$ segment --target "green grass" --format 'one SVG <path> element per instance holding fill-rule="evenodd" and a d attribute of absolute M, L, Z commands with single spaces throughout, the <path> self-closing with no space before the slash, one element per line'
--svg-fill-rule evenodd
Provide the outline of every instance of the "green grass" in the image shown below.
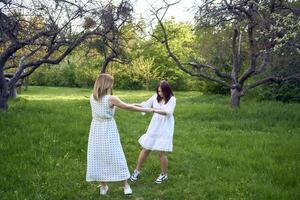
<path fill-rule="evenodd" d="M 208 96 L 195 92 L 175 92 L 177 99 L 175 117 L 174 151 L 169 154 L 169 180 L 161 185 L 157 185 L 153 182 L 159 173 L 159 163 L 156 153 L 152 152 L 143 167 L 140 179 L 137 183 L 131 184 L 134 193 L 130 199 L 144 200 L 149 199 L 256 199 L 300 199 L 300 104 L 285 104 L 278 102 L 260 102 L 242 99 L 240 110 L 231 110 L 228 105 L 229 98 L 222 96 L 212 95 Z M 122 183 L 110 183 L 110 189 L 107 197 L 99 197 L 98 183 L 85 183 L 86 155 L 88 134 L 91 118 L 90 108 L 88 98 L 91 90 L 74 88 L 30 87 L 17 99 L 9 102 L 9 111 L 0 114 L 0 199 L 128 199 L 122 194 Z M 144 133 L 152 115 L 143 116 L 139 113 L 117 110 L 116 119 L 127 160 L 131 172 L 135 165 L 140 148 L 137 139 Z M 139 91 L 118 91 L 114 93 L 126 102 L 140 102 L 151 96 L 153 92 Z"/>

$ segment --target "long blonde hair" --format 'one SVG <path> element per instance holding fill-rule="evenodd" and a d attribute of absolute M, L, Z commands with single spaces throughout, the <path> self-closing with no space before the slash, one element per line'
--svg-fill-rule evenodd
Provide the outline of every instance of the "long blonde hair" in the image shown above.
<path fill-rule="evenodd" d="M 100 74 L 96 80 L 94 86 L 93 92 L 93 96 L 95 100 L 100 100 L 103 96 L 108 94 L 108 93 L 112 94 L 113 80 L 114 80 L 112 76 L 108 74 Z"/>

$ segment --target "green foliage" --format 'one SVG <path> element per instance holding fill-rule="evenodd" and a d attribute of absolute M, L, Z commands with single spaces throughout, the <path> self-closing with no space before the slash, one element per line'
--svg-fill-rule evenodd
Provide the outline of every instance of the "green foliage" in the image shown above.
<path fill-rule="evenodd" d="M 220 95 L 203 95 L 197 92 L 175 92 L 177 103 L 175 117 L 174 151 L 168 155 L 169 163 L 169 180 L 161 185 L 156 185 L 154 181 L 160 171 L 158 159 L 156 152 L 152 152 L 143 166 L 140 180 L 136 183 L 130 183 L 133 190 L 132 199 L 188 199 L 192 200 L 205 199 L 209 200 L 222 199 L 300 199 L 300 161 L 299 157 L 300 137 L 300 122 L 299 104 L 284 104 L 280 102 L 258 102 L 251 100 L 244 101 L 242 107 L 238 110 L 232 110 L 227 106 L 228 98 Z M 0 157 L 2 161 L 0 168 L 0 191 L 1 199 L 100 199 L 98 183 L 89 183 L 85 182 L 87 147 L 88 135 L 91 119 L 89 100 L 91 89 L 43 87 L 29 87 L 28 91 L 19 96 L 17 100 L 10 102 L 10 110 L 5 113 L 0 113 Z M 142 117 L 139 113 L 125 111 L 117 109 L 115 117 L 120 134 L 122 144 L 130 171 L 134 168 L 140 149 L 137 139 L 146 131 L 151 118 L 150 114 Z M 151 96 L 154 92 L 144 91 L 115 91 L 116 95 L 126 102 L 141 102 Z M 106 199 L 127 199 L 122 192 L 122 183 L 109 183 L 110 190 Z"/>
<path fill-rule="evenodd" d="M 72 87 L 76 86 L 75 77 L 75 66 L 73 65 L 61 64 L 62 65 L 48 66 L 44 66 L 41 68 L 37 69 L 35 73 L 34 72 L 30 78 L 30 83 L 33 85 L 38 85 L 59 86 L 67 86 Z"/>
<path fill-rule="evenodd" d="M 204 90 L 207 83 L 201 80 L 192 78 L 188 75 L 177 68 L 173 61 L 168 57 L 163 45 L 153 38 L 147 39 L 142 39 L 143 30 L 138 30 L 135 23 L 130 23 L 122 28 L 122 33 L 127 39 L 127 45 L 124 49 L 125 53 L 132 61 L 128 64 L 124 65 L 117 63 L 111 63 L 108 72 L 114 76 L 115 80 L 115 88 L 122 89 L 145 89 L 150 90 L 154 89 L 157 84 L 160 80 L 168 80 L 173 90 Z M 47 67 L 43 67 L 36 72 L 30 79 L 32 85 L 39 85 L 81 87 L 88 87 L 93 85 L 95 79 L 99 73 L 103 58 L 101 55 L 106 51 L 102 49 L 104 42 L 98 39 L 94 39 L 83 45 L 69 56 L 69 64 L 64 62 L 56 66 Z M 174 49 L 174 53 L 183 60 L 193 59 L 199 57 L 193 50 L 195 39 L 195 35 L 192 30 L 192 25 L 185 23 L 178 23 L 173 20 L 165 22 L 171 37 L 170 42 L 170 46 Z M 160 38 L 162 33 L 159 25 L 155 29 L 155 34 Z M 143 26 L 143 20 L 141 19 L 138 24 Z M 71 74 L 70 70 L 73 70 Z"/>
<path fill-rule="evenodd" d="M 133 77 L 126 73 L 119 73 L 114 75 L 115 81 L 116 79 L 115 84 L 116 88 L 123 89 L 141 89 L 144 87 L 138 79 L 131 78 Z"/>
<path fill-rule="evenodd" d="M 124 65 L 117 63 L 113 63 L 111 67 L 108 71 L 108 72 L 114 76 L 115 82 L 115 88 L 122 89 L 154 89 L 156 85 L 161 78 L 159 76 L 156 69 L 152 69 L 154 68 L 154 63 L 153 59 L 145 59 L 141 57 L 134 60 L 129 64 Z"/>
<path fill-rule="evenodd" d="M 163 44 L 153 37 L 149 38 L 144 37 L 145 30 L 145 23 L 142 18 L 138 23 L 129 23 L 125 26 L 123 26 L 121 31 L 126 39 L 126 44 L 123 49 L 124 56 L 130 59 L 130 64 L 122 64 L 114 62 L 110 63 L 107 71 L 115 77 L 115 88 L 120 89 L 140 89 L 153 90 L 160 80 L 167 80 L 173 89 L 183 91 L 193 90 L 200 91 L 207 94 L 229 94 L 230 90 L 226 87 L 222 86 L 211 81 L 205 81 L 201 79 L 194 78 L 181 71 L 176 65 L 172 59 L 168 57 L 167 53 Z M 219 67 L 222 71 L 231 72 L 229 65 L 232 65 L 231 36 L 231 25 L 223 25 L 216 28 L 198 26 L 193 29 L 191 24 L 170 20 L 164 22 L 170 38 L 170 47 L 182 62 L 194 61 L 210 63 Z M 89 87 L 93 85 L 95 79 L 99 73 L 105 51 L 103 41 L 98 39 L 94 39 L 86 44 L 81 46 L 68 57 L 70 65 L 65 62 L 57 66 L 53 66 L 49 67 L 45 66 L 38 70 L 30 79 L 32 85 L 42 85 L 80 87 Z M 298 101 L 299 87 L 297 82 L 286 82 L 279 85 L 267 86 L 260 87 L 250 94 L 257 96 L 261 99 L 273 99 L 285 101 Z M 285 75 L 297 72 L 299 73 L 299 53 L 288 48 L 282 50 L 275 53 L 277 54 L 271 59 L 271 71 L 267 71 L 270 74 L 278 71 L 280 75 Z M 242 29 L 242 46 L 245 47 L 241 53 L 243 62 L 242 71 L 249 66 L 248 60 L 247 33 Z M 161 27 L 158 24 L 154 29 L 154 34 L 159 38 L 163 38 Z M 258 79 L 250 79 L 247 84 L 256 80 Z M 136 24 L 144 28 L 144 29 L 138 29 Z M 290 69 L 295 70 L 290 73 Z"/>
<path fill-rule="evenodd" d="M 74 64 L 69 64 L 63 63 L 59 65 L 49 66 L 44 66 L 40 68 L 31 76 L 30 77 L 30 82 L 32 85 L 49 86 L 58 86 L 79 87 L 88 87 L 93 85 L 95 80 L 97 76 L 98 70 L 96 70 L 88 66 L 78 66 Z"/>
<path fill-rule="evenodd" d="M 259 98 L 263 100 L 274 100 L 286 102 L 300 102 L 300 82 L 295 80 L 289 80 L 291 81 L 286 81 L 282 83 L 278 84 L 273 84 L 262 87 L 259 91 Z"/>
<path fill-rule="evenodd" d="M 202 92 L 204 92 L 206 94 L 219 94 L 226 95 L 230 94 L 230 90 L 229 88 L 219 84 L 213 82 L 207 81 L 205 81 L 206 83 L 203 88 Z"/>
<path fill-rule="evenodd" d="M 272 84 L 263 86 L 257 89 L 256 93 L 258 93 L 259 99 L 266 100 L 274 100 L 286 102 L 300 102 L 300 79 L 291 79 L 277 84 Z M 274 74 L 274 76 L 285 77 L 292 76 L 296 74 L 300 75 L 300 63 L 299 54 L 294 48 L 288 47 L 276 52 L 272 59 L 271 63 L 270 70 L 266 72 L 263 76 L 270 76 L 270 74 Z"/>
<path fill-rule="evenodd" d="M 141 48 L 143 50 L 142 54 L 147 58 L 154 58 L 154 67 L 162 79 L 169 81 L 169 82 L 173 89 L 178 90 L 189 90 L 192 88 L 200 88 L 196 85 L 191 87 L 192 82 L 198 85 L 199 81 L 190 81 L 192 80 L 190 76 L 178 69 L 176 65 L 171 58 L 168 57 L 167 53 L 163 44 L 152 37 L 151 39 L 142 43 Z M 181 60 L 186 61 L 195 57 L 196 56 L 193 50 L 194 42 L 194 35 L 191 24 L 185 23 L 178 23 L 173 20 L 169 20 L 164 23 L 168 32 L 170 38 L 169 41 L 170 46 L 173 51 Z M 154 35 L 158 38 L 163 38 L 163 33 L 160 26 L 158 24 L 154 30 Z"/>
<path fill-rule="evenodd" d="M 82 87 L 88 87 L 93 86 L 99 72 L 97 69 L 94 69 L 88 66 L 80 66 L 82 67 L 77 67 L 77 69 L 75 75 L 75 81 L 77 86 Z"/>
<path fill-rule="evenodd" d="M 230 47 L 231 46 L 230 41 L 231 27 L 227 25 L 222 26 L 217 28 L 211 27 L 207 27 L 197 26 L 194 33 L 195 35 L 195 46 L 194 50 L 198 52 L 198 58 L 195 59 L 201 63 L 210 63 L 218 67 L 225 72 L 230 72 L 231 68 L 227 66 L 232 65 L 231 59 L 232 55 Z M 229 94 L 230 89 L 214 82 L 206 80 L 203 88 L 202 92 L 209 94 Z"/>

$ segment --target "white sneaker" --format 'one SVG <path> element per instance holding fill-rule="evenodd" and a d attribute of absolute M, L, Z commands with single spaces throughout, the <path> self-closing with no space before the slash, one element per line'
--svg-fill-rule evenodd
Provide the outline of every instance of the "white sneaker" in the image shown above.
<path fill-rule="evenodd" d="M 100 186 L 100 195 L 106 195 L 108 191 L 109 187 L 108 189 L 108 185 L 104 186 Z"/>
<path fill-rule="evenodd" d="M 132 190 L 130 186 L 129 185 L 126 187 L 124 187 L 124 194 L 127 195 L 131 195 L 132 194 Z"/>
<path fill-rule="evenodd" d="M 155 182 L 158 184 L 160 184 L 168 179 L 167 175 L 161 173 L 158 178 L 157 178 Z"/>
<path fill-rule="evenodd" d="M 133 182 L 137 181 L 139 174 L 140 173 L 136 170 L 135 169 L 132 175 L 131 174 L 130 180 Z"/>

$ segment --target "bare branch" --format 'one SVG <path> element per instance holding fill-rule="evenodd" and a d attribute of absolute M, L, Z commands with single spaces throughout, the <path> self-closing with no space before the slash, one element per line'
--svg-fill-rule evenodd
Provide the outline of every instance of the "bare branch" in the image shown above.
<path fill-rule="evenodd" d="M 218 76 L 222 78 L 225 78 L 229 80 L 232 80 L 232 76 L 231 78 L 230 74 L 223 72 L 220 71 L 220 69 L 214 66 L 207 64 L 203 64 L 192 62 L 188 62 L 188 64 L 195 68 L 199 69 L 203 68 L 207 68 L 211 70 L 213 72 Z"/>
<path fill-rule="evenodd" d="M 240 32 L 239 22 L 237 22 L 234 26 L 232 44 L 232 52 L 233 62 L 233 66 L 231 74 L 231 77 L 235 84 L 236 82 L 237 84 L 237 74 L 240 70 L 241 66 L 240 65 L 240 58 L 239 49 L 237 43 L 237 38 L 239 38 Z"/>
<path fill-rule="evenodd" d="M 270 55 L 270 51 L 268 48 L 263 54 L 263 60 L 260 66 L 256 69 L 255 74 L 259 74 L 265 71 L 269 63 Z"/>
<path fill-rule="evenodd" d="M 246 71 L 244 72 L 239 80 L 239 84 L 242 85 L 245 81 L 246 80 L 255 72 L 256 68 L 256 64 L 257 56 L 258 56 L 255 52 L 256 50 L 256 46 L 253 34 L 255 26 L 255 24 L 252 20 L 248 25 L 247 29 L 248 33 L 249 52 L 249 55 L 250 65 Z"/>
<path fill-rule="evenodd" d="M 290 76 L 284 77 L 279 77 L 273 76 L 267 77 L 258 81 L 255 82 L 245 87 L 244 88 L 241 92 L 241 94 L 242 96 L 246 94 L 247 92 L 248 91 L 260 85 L 273 82 L 275 83 L 279 83 L 289 80 L 293 79 L 300 80 L 300 74 L 295 74 Z"/>
<path fill-rule="evenodd" d="M 183 65 L 175 55 L 172 51 L 169 46 L 169 40 L 167 32 L 162 22 L 162 17 L 161 19 L 158 15 L 158 11 L 153 10 L 152 12 L 158 21 L 159 24 L 162 29 L 164 37 L 164 39 L 165 40 L 161 41 L 165 45 L 168 55 L 173 59 L 176 64 L 178 68 L 192 76 L 200 77 L 205 79 L 213 81 L 228 87 L 230 87 L 230 85 L 226 82 L 216 78 L 209 76 L 206 74 L 200 73 L 196 73 L 192 72 L 184 67 Z M 217 75 L 224 78 L 230 79 L 230 76 L 227 74 L 222 72 L 217 68 L 210 65 L 204 64 L 200 64 L 192 62 L 187 63 L 195 68 L 198 68 L 205 67 L 211 70 Z M 160 40 L 159 38 L 154 35 L 151 35 L 158 40 Z M 167 8 L 169 8 L 170 4 L 167 4 Z"/>

